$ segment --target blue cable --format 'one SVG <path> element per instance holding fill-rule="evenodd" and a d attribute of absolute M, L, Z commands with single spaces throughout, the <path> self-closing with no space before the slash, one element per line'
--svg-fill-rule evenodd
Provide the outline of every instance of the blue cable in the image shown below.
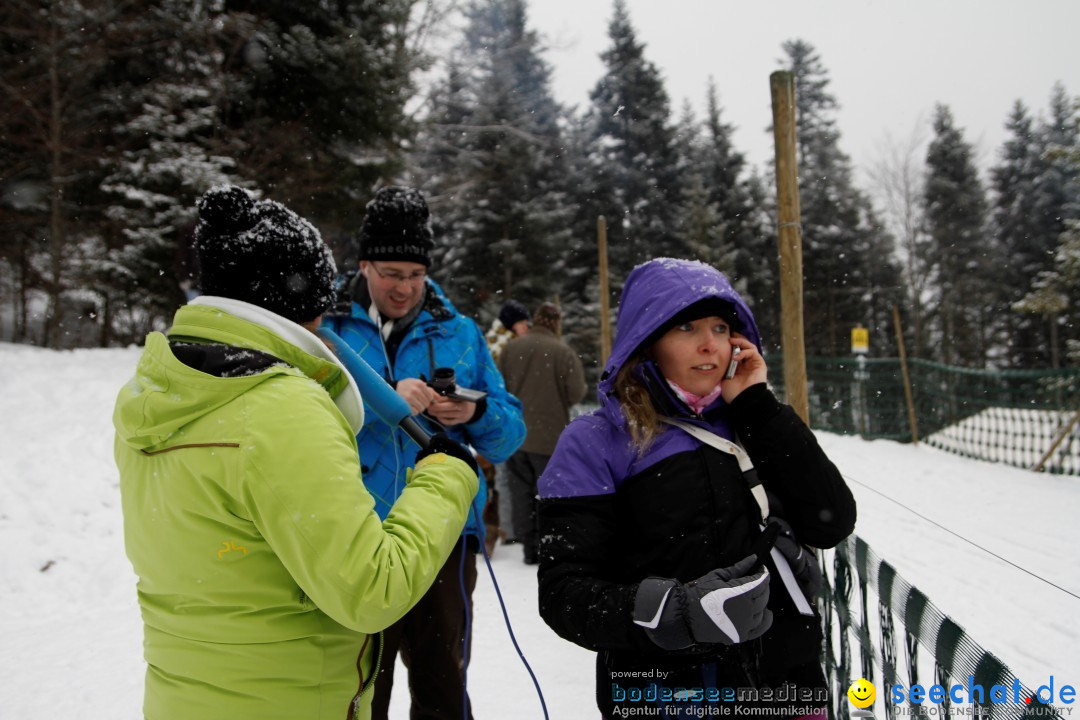
<path fill-rule="evenodd" d="M 505 602 L 498 583 L 484 542 L 480 540 L 480 549 L 493 584 L 508 633 L 514 647 L 522 663 L 528 672 L 536 690 L 542 709 L 545 720 L 550 720 L 545 698 L 535 674 L 520 647 L 512 628 Z M 464 559 L 466 548 L 463 540 L 461 563 L 459 569 L 459 583 L 465 603 L 466 615 L 466 627 L 465 638 L 463 642 L 465 661 L 465 689 L 463 689 L 463 720 L 468 719 L 467 684 L 468 651 L 471 621 L 471 616 L 468 600 L 465 595 L 464 574 Z M 470 513 L 479 526 L 480 522 L 476 515 L 475 505 L 471 505 Z"/>

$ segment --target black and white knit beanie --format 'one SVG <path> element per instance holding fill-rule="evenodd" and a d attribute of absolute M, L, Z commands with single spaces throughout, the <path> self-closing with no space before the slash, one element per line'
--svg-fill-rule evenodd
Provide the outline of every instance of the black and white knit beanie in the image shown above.
<path fill-rule="evenodd" d="M 359 259 L 371 261 L 403 261 L 419 263 L 429 268 L 431 264 L 430 253 L 434 245 L 428 207 L 421 193 L 415 189 L 396 186 L 387 186 L 379 190 L 374 198 L 368 203 L 360 231 L 359 246 Z"/>
<path fill-rule="evenodd" d="M 279 203 L 267 200 L 257 201 L 249 191 L 236 186 L 218 186 L 208 191 L 198 202 L 199 221 L 195 231 L 195 247 L 200 269 L 200 286 L 204 293 L 244 301 L 264 308 L 295 322 L 301 323 L 313 320 L 333 305 L 336 269 L 332 254 L 314 226 Z"/>

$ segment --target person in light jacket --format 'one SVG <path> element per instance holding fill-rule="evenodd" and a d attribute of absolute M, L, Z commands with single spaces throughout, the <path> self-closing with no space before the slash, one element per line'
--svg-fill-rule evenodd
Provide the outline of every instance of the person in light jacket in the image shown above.
<path fill-rule="evenodd" d="M 314 227 L 278 203 L 258 200 L 239 187 L 218 187 L 200 199 L 196 243 L 204 294 L 178 310 L 167 333 L 150 333 L 132 380 L 120 390 L 114 413 L 116 462 L 119 470 L 126 550 L 137 576 L 147 666 L 143 712 L 147 720 L 222 720 L 367 719 L 381 651 L 380 632 L 400 618 L 425 594 L 457 541 L 477 487 L 476 469 L 468 450 L 442 436 L 418 461 L 397 501 L 382 519 L 363 480 L 354 435 L 365 417 L 356 384 L 312 330 L 333 301 L 334 260 Z"/>

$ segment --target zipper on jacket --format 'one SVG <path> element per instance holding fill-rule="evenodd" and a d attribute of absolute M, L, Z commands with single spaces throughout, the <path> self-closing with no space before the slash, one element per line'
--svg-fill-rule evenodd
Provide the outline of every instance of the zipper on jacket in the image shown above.
<path fill-rule="evenodd" d="M 361 686 L 351 702 L 349 708 L 349 712 L 347 716 L 347 720 L 355 720 L 358 710 L 360 701 L 373 687 L 378 677 L 381 667 L 381 663 L 383 651 L 383 633 L 381 630 L 377 635 L 373 636 L 369 635 L 361 649 L 357 659 L 357 668 L 360 673 L 361 679 Z M 368 682 L 364 683 L 362 670 L 360 668 L 364 652 L 368 643 L 374 636 L 378 644 L 374 668 Z"/>
<path fill-rule="evenodd" d="M 179 445 L 154 451 L 145 450 L 145 448 L 139 451 L 144 455 L 149 456 L 153 456 L 172 451 L 184 449 L 217 447 L 240 448 L 240 443 L 220 442 L 212 442 L 208 443 L 196 443 Z"/>

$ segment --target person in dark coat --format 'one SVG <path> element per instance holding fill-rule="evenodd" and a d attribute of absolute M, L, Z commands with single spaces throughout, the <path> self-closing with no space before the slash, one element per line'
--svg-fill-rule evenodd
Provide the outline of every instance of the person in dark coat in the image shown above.
<path fill-rule="evenodd" d="M 526 564 L 537 564 L 539 542 L 536 516 L 537 482 L 553 452 L 560 434 L 570 421 L 570 408 L 583 399 L 587 390 L 582 363 L 573 349 L 560 339 L 562 312 L 554 303 L 546 302 L 537 307 L 531 331 L 509 342 L 499 357 L 498 366 L 509 391 L 522 402 L 527 434 L 522 445 L 507 462 L 513 527 L 517 538 L 523 544 L 523 559 Z"/>
<path fill-rule="evenodd" d="M 700 262 L 662 258 L 638 266 L 628 276 L 620 302 L 615 345 L 599 382 L 600 409 L 575 419 L 563 433 L 538 485 L 540 530 L 539 605 L 542 617 L 560 636 L 597 652 L 596 698 L 603 716 L 699 717 L 710 708 L 729 714 L 736 705 L 752 706 L 774 718 L 823 717 L 829 691 L 819 659 L 823 637 L 815 603 L 821 577 L 813 549 L 833 547 L 854 531 L 856 511 L 852 494 L 803 421 L 769 391 L 760 337 L 752 312 L 722 273 Z M 726 375 L 737 347 L 737 363 L 732 377 Z"/>

